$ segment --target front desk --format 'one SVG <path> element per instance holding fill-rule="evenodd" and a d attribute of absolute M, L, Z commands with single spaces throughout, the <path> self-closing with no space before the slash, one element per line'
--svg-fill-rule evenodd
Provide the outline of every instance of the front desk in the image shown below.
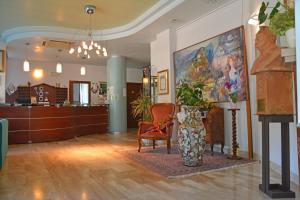
<path fill-rule="evenodd" d="M 9 144 L 43 142 L 64 140 L 73 138 L 79 136 L 98 133 L 106 133 L 108 126 L 108 107 L 105 105 L 101 106 L 84 106 L 68 107 L 60 106 L 62 107 L 50 106 L 22 106 L 16 107 L 14 106 L 0 107 L 0 118 L 6 118 L 9 122 L 9 127 L 8 140 Z"/>

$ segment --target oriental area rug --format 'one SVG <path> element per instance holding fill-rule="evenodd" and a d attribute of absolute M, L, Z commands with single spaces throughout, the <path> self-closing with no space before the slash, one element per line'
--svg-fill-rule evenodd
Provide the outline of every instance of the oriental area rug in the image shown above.
<path fill-rule="evenodd" d="M 119 151 L 121 154 L 131 160 L 132 160 L 157 173 L 168 178 L 177 178 L 190 176 L 213 171 L 221 170 L 234 167 L 255 163 L 257 162 L 253 160 L 249 160 L 244 158 L 240 160 L 233 160 L 227 159 L 227 155 L 216 152 L 212 156 L 210 151 L 206 151 L 203 158 L 203 163 L 201 166 L 193 167 L 184 166 L 181 156 L 176 146 L 173 146 L 170 154 L 167 154 L 167 150 L 165 146 L 155 148 L 154 149 L 147 147 L 142 148 L 140 153 L 135 150 L 129 150 Z"/>

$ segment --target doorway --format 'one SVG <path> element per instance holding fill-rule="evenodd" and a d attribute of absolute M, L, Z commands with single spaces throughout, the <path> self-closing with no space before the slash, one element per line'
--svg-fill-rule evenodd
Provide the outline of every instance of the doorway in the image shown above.
<path fill-rule="evenodd" d="M 130 128 L 137 128 L 138 126 L 138 120 L 140 119 L 135 119 L 132 114 L 132 110 L 131 103 L 132 102 L 138 98 L 141 95 L 142 91 L 142 83 L 127 83 L 127 127 Z"/>

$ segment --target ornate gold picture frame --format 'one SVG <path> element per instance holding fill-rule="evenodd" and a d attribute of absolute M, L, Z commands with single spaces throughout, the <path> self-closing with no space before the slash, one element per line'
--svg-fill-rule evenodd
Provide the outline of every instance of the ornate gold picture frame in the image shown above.
<path fill-rule="evenodd" d="M 158 86 L 158 94 L 161 95 L 169 94 L 169 71 L 167 70 L 164 70 L 157 72 Z"/>

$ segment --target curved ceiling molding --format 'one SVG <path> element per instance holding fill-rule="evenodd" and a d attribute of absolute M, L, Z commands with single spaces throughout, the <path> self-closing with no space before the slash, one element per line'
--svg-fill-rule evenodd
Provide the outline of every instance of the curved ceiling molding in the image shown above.
<path fill-rule="evenodd" d="M 120 38 L 129 36 L 141 30 L 177 6 L 186 0 L 161 0 L 149 9 L 142 15 L 137 18 L 128 24 L 110 29 L 99 30 L 93 31 L 93 39 L 97 41 L 104 40 L 108 40 Z M 14 40 L 25 38 L 38 37 L 44 37 L 61 39 L 68 40 L 81 40 L 88 39 L 87 37 L 86 31 L 79 29 L 65 28 L 61 27 L 45 26 L 24 26 L 6 30 L 2 35 L 2 39 L 6 44 Z"/>

